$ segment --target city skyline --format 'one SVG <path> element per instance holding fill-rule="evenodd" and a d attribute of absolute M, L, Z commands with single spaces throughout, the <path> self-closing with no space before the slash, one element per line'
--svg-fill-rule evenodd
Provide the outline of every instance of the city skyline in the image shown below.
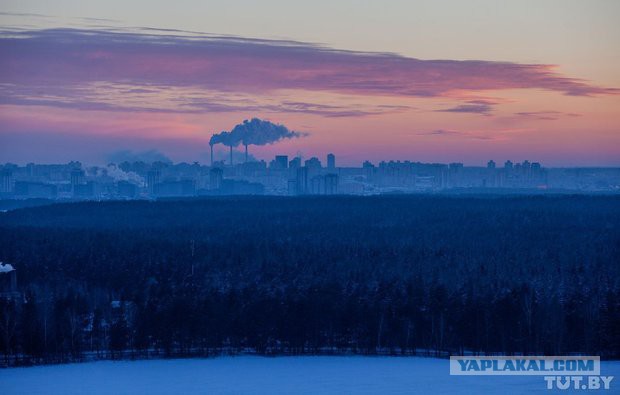
<path fill-rule="evenodd" d="M 620 166 L 620 86 L 619 59 L 615 46 L 620 30 L 612 18 L 620 9 L 617 2 L 599 1 L 596 7 L 567 2 L 519 2 L 500 9 L 492 2 L 479 1 L 447 8 L 430 2 L 393 2 L 382 12 L 368 2 L 335 5 L 339 19 L 319 12 L 325 4 L 296 8 L 272 0 L 259 7 L 244 3 L 252 17 L 230 13 L 226 5 L 215 1 L 208 8 L 190 0 L 171 15 L 159 11 L 159 3 L 151 4 L 148 20 L 138 11 L 147 5 L 136 1 L 119 13 L 113 1 L 105 5 L 90 3 L 77 7 L 70 1 L 55 3 L 52 9 L 41 1 L 24 4 L 10 1 L 0 9 L 0 156 L 3 162 L 63 163 L 73 159 L 89 164 L 104 164 L 122 153 L 153 153 L 177 162 L 209 162 L 210 137 L 254 116 L 284 125 L 304 136 L 250 149 L 251 155 L 267 161 L 281 153 L 323 157 L 332 151 L 344 166 L 357 166 L 364 161 L 403 160 L 484 166 L 490 158 L 501 164 L 509 159 L 542 162 L 551 167 L 579 167 Z M 327 29 L 309 28 L 301 19 L 322 17 Z M 475 18 L 475 25 L 464 25 L 458 18 L 465 12 Z M 216 155 L 225 156 L 228 150 L 216 148 Z M 514 27 L 526 23 L 528 28 L 520 30 Z M 195 17 L 203 11 L 204 21 Z"/>
<path fill-rule="evenodd" d="M 90 166 L 74 161 L 62 164 L 44 164 L 30 163 L 24 166 L 9 164 L 0 165 L 0 198 L 21 200 L 36 198 L 66 200 L 94 200 L 179 198 L 240 195 L 268 195 L 291 196 L 314 195 L 365 195 L 436 193 L 555 194 L 560 193 L 583 194 L 594 193 L 617 194 L 620 186 L 620 168 L 555 168 L 527 160 L 498 163 L 491 159 L 483 166 L 469 166 L 456 162 L 446 164 L 391 160 L 374 163 L 367 161 L 357 166 L 342 166 L 332 152 L 321 158 L 314 156 L 308 158 L 279 154 L 268 162 L 243 154 L 234 158 L 231 150 L 229 158 L 213 161 L 208 165 L 197 163 L 173 163 L 152 153 L 150 158 L 142 160 L 119 156 L 116 162 L 101 166 Z M 247 131 L 260 123 L 254 121 L 240 125 L 249 128 L 241 133 L 223 133 L 215 138 L 232 145 L 240 137 L 247 143 L 265 141 Z"/>

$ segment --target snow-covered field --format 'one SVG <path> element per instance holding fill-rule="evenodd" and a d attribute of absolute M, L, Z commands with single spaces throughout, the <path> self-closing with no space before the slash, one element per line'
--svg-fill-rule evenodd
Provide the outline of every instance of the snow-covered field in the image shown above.
<path fill-rule="evenodd" d="M 122 361 L 118 362 L 106 361 L 77 364 L 6 369 L 0 371 L 0 394 L 60 394 L 240 394 L 430 394 L 434 395 L 459 393 L 468 394 L 548 394 L 554 392 L 546 390 L 546 383 L 541 376 L 505 376 L 497 377 L 449 376 L 449 360 L 426 358 L 400 357 L 333 357 L 274 357 L 237 356 L 204 359 Z M 602 362 L 601 374 L 620 377 L 620 362 Z M 620 384 L 614 380 L 608 393 L 619 393 Z M 572 391 L 558 391 L 564 393 Z"/>

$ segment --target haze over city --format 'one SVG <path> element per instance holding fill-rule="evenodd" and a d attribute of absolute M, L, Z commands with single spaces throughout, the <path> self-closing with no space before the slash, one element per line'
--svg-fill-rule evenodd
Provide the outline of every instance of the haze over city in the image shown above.
<path fill-rule="evenodd" d="M 49 3 L 8 1 L 2 5 L 0 43 L 0 156 L 2 163 L 65 163 L 74 159 L 90 164 L 105 164 L 124 154 L 150 154 L 178 161 L 209 163 L 209 141 L 216 132 L 229 131 L 242 120 L 256 117 L 269 120 L 300 133 L 300 137 L 254 147 L 250 154 L 267 162 L 278 154 L 325 157 L 328 152 L 336 153 L 340 166 L 360 166 L 363 161 L 404 160 L 485 166 L 488 160 L 527 159 L 550 166 L 620 166 L 619 55 L 617 50 L 619 3 L 612 1 L 588 2 L 524 1 L 501 4 L 489 1 L 455 2 L 352 2 L 296 4 L 285 2 L 215 2 L 181 1 L 173 12 L 162 4 L 144 1 L 85 4 L 69 1 Z M 217 156 L 225 158 L 228 150 L 215 146 Z"/>

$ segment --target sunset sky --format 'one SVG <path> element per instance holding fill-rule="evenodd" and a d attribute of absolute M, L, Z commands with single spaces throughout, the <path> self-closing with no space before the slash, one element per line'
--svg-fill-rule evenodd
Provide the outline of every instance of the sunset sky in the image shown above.
<path fill-rule="evenodd" d="M 158 152 L 175 161 L 207 161 L 211 134 L 230 129 L 246 118 L 260 117 L 304 133 L 304 137 L 249 149 L 256 158 L 269 160 L 276 154 L 320 156 L 335 152 L 339 165 L 360 165 L 363 160 L 407 160 L 427 162 L 459 162 L 480 166 L 490 160 L 539 161 L 548 166 L 620 166 L 620 1 L 363 1 L 129 1 L 5 0 L 0 7 L 0 163 L 83 161 L 89 164 L 104 164 L 120 152 Z"/>

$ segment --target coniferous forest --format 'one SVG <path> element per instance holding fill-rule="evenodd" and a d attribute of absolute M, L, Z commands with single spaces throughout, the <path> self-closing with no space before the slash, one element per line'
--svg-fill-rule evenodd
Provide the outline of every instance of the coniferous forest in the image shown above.
<path fill-rule="evenodd" d="M 0 214 L 0 260 L 16 268 L 18 295 L 0 297 L 0 365 L 67 362 L 101 358 L 133 358 L 208 355 L 227 353 L 294 354 L 341 353 L 428 355 L 483 353 L 564 355 L 574 353 L 620 358 L 620 196 L 401 196 L 337 197 L 238 197 L 192 200 L 93 202 L 59 204 L 19 209 Z"/>

